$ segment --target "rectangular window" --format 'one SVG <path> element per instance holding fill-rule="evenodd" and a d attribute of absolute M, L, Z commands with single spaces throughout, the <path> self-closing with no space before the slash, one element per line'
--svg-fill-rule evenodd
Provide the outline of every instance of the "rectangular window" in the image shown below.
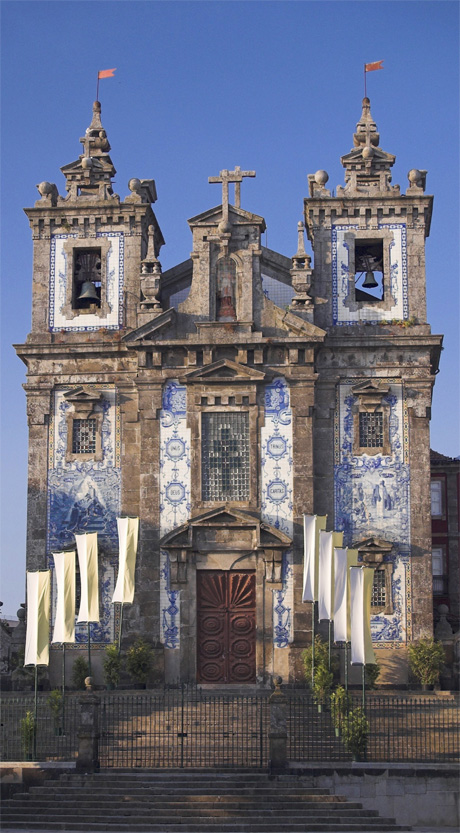
<path fill-rule="evenodd" d="M 443 547 L 434 547 L 432 550 L 432 564 L 433 586 L 433 595 L 445 595 L 447 592 L 447 577 L 445 574 L 445 556 Z"/>
<path fill-rule="evenodd" d="M 206 501 L 245 501 L 249 499 L 249 413 L 230 412 L 228 413 L 203 413 L 202 418 L 202 499 Z"/>
<path fill-rule="evenodd" d="M 364 412 L 359 412 L 359 444 L 361 448 L 379 448 L 383 446 L 383 412 L 374 413 Z"/>
<path fill-rule="evenodd" d="M 384 570 L 375 570 L 371 599 L 371 607 L 385 607 L 386 603 L 386 579 Z"/>
<path fill-rule="evenodd" d="M 431 480 L 431 513 L 432 517 L 436 517 L 441 518 L 443 515 L 443 484 L 442 480 L 438 479 L 439 480 Z"/>
<path fill-rule="evenodd" d="M 74 419 L 72 426 L 72 454 L 94 454 L 96 451 L 96 419 Z"/>

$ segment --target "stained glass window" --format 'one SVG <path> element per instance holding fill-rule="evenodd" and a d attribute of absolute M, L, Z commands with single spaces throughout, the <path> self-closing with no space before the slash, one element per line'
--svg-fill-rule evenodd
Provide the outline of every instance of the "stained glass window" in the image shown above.
<path fill-rule="evenodd" d="M 202 418 L 202 494 L 203 500 L 212 501 L 227 500 L 244 501 L 249 499 L 249 416 L 247 412 L 230 412 L 228 413 L 203 413 Z"/>

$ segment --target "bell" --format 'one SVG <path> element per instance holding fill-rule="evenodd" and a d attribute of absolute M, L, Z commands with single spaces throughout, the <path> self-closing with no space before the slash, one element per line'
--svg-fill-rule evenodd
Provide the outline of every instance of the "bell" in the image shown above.
<path fill-rule="evenodd" d="M 82 285 L 81 291 L 78 297 L 78 301 L 86 300 L 91 301 L 99 302 L 99 298 L 94 283 L 91 281 L 84 281 Z"/>
<path fill-rule="evenodd" d="M 378 282 L 375 279 L 374 274 L 371 270 L 367 270 L 365 278 L 362 284 L 363 288 L 375 288 L 378 286 Z"/>

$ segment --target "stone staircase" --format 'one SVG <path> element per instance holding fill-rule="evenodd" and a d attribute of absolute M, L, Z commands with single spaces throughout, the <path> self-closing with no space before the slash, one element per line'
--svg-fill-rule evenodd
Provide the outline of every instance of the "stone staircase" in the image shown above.
<path fill-rule="evenodd" d="M 62 830 L 95 832 L 100 831 L 121 831 L 157 833 L 284 833 L 331 831 L 338 833 L 349 831 L 394 831 L 411 829 L 395 825 L 394 820 L 379 817 L 377 812 L 363 809 L 361 804 L 329 793 L 326 789 L 311 788 L 308 777 L 297 777 L 293 775 L 269 776 L 266 772 L 199 770 L 118 770 L 102 770 L 96 774 L 64 774 L 57 780 L 50 780 L 23 793 L 19 793 L 2 803 L 2 829 L 49 831 Z"/>

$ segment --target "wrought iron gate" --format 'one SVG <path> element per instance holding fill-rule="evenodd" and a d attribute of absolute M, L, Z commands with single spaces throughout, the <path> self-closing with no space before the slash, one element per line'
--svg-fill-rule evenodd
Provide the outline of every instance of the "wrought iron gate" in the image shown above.
<path fill-rule="evenodd" d="M 269 705 L 267 697 L 230 694 L 211 695 L 185 685 L 179 688 L 146 694 L 105 697 L 101 700 L 100 761 L 102 767 L 266 767 L 268 762 Z"/>

